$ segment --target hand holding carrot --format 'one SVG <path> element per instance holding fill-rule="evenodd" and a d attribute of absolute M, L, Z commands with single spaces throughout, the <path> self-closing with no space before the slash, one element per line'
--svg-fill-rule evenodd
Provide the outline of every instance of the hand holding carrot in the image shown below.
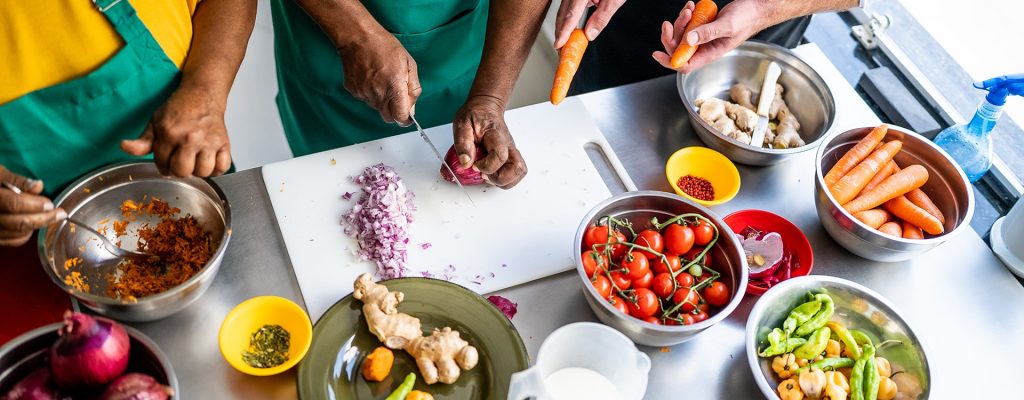
<path fill-rule="evenodd" d="M 693 2 L 688 2 L 677 18 L 674 23 L 664 22 L 662 28 L 662 43 L 666 51 L 656 51 L 653 55 L 654 59 L 664 67 L 686 73 L 715 60 L 735 48 L 758 32 L 770 25 L 767 15 L 772 14 L 763 9 L 765 2 L 754 0 L 737 0 L 718 10 L 717 15 L 708 19 L 708 11 L 697 10 Z M 674 67 L 672 56 L 681 46 L 686 53 L 692 51 L 692 55 L 684 64 Z M 689 29 L 688 23 L 695 16 L 712 21 Z M 700 0 L 713 4 L 711 0 Z M 677 62 L 682 58 L 677 57 Z"/>
<path fill-rule="evenodd" d="M 586 24 L 582 30 L 589 41 L 594 41 L 608 24 L 615 13 L 625 2 L 625 0 L 562 0 L 557 11 L 554 49 L 561 49 L 569 40 L 570 35 L 578 26 L 588 7 L 596 7 L 596 10 L 588 18 Z"/>

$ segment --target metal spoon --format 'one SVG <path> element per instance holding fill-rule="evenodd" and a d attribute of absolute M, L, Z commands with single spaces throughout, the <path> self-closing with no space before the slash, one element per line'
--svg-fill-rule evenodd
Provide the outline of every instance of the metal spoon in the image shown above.
<path fill-rule="evenodd" d="M 117 246 L 113 243 L 104 235 L 87 225 L 68 216 L 65 220 L 66 221 L 77 226 L 99 238 L 105 249 L 113 255 L 119 258 L 125 259 L 146 260 L 159 260 L 159 256 L 149 254 L 136 251 L 127 250 Z M 12 191 L 19 195 L 23 193 L 18 187 L 6 182 L 0 182 L 0 186 Z"/>

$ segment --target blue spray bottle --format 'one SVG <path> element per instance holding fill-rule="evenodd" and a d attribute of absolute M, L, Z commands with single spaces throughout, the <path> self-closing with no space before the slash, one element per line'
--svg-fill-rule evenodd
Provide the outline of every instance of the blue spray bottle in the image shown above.
<path fill-rule="evenodd" d="M 1008 95 L 1024 96 L 1024 74 L 1002 76 L 973 84 L 975 88 L 990 91 L 978 108 L 974 116 L 969 123 L 952 126 L 941 131 L 935 138 L 935 143 L 946 151 L 962 168 L 971 182 L 977 181 L 991 168 L 993 147 L 990 135 L 999 118 Z"/>

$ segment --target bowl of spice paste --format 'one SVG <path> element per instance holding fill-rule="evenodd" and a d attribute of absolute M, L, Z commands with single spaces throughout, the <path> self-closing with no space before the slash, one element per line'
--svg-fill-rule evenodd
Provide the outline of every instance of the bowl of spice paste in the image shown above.
<path fill-rule="evenodd" d="M 105 249 L 98 238 L 66 220 L 41 229 L 38 240 L 38 253 L 47 273 L 55 283 L 91 310 L 114 319 L 126 321 L 150 321 L 164 318 L 183 309 L 200 297 L 212 283 L 222 260 L 231 234 L 230 206 L 222 190 L 211 179 L 166 177 L 161 175 L 153 163 L 144 161 L 115 164 L 89 174 L 74 183 L 55 199 L 55 205 L 64 209 L 71 218 L 88 225 L 122 248 L 151 254 L 156 257 L 139 260 L 120 259 Z"/>
<path fill-rule="evenodd" d="M 735 165 L 721 153 L 706 147 L 694 146 L 680 149 L 670 156 L 665 167 L 667 180 L 677 194 L 705 206 L 719 205 L 727 202 L 736 196 L 740 187 L 740 175 Z"/>
<path fill-rule="evenodd" d="M 218 337 L 219 347 L 223 358 L 236 370 L 253 376 L 268 376 L 283 372 L 294 366 L 304 357 L 312 342 L 312 324 L 304 310 L 294 302 L 278 296 L 257 296 L 242 302 L 229 312 L 222 322 Z"/>

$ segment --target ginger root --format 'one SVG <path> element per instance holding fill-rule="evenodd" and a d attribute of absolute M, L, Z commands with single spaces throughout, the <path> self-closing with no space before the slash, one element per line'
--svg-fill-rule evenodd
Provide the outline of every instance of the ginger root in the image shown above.
<path fill-rule="evenodd" d="M 756 112 L 756 106 L 752 102 L 752 92 L 748 86 L 738 83 L 732 86 L 729 91 L 729 97 L 734 103 Z"/>
<path fill-rule="evenodd" d="M 430 336 L 424 336 L 419 319 L 397 311 L 397 305 L 405 298 L 402 292 L 391 292 L 384 286 L 373 281 L 371 274 L 361 274 L 354 283 L 353 297 L 363 302 L 363 312 L 370 330 L 386 347 L 404 350 L 414 358 L 425 382 L 429 385 L 439 381 L 448 384 L 456 382 L 462 370 L 471 370 L 479 360 L 477 349 L 461 338 L 458 332 L 448 327 L 434 330 Z"/>
<path fill-rule="evenodd" d="M 750 140 L 749 132 L 740 129 L 733 118 L 727 114 L 726 110 L 737 105 L 735 105 L 720 99 L 714 98 L 698 99 L 696 102 L 699 108 L 699 114 L 701 118 L 710 124 L 723 135 L 748 144 Z"/>
<path fill-rule="evenodd" d="M 726 103 L 726 114 L 735 121 L 737 126 L 742 130 L 749 133 L 752 133 L 757 125 L 758 115 L 753 111 L 737 104 L 730 103 Z"/>
<path fill-rule="evenodd" d="M 778 111 L 778 123 L 776 136 L 772 142 L 773 148 L 780 149 L 784 149 L 797 147 L 806 145 L 799 133 L 800 125 L 798 121 L 789 109 L 784 102 Z"/>

